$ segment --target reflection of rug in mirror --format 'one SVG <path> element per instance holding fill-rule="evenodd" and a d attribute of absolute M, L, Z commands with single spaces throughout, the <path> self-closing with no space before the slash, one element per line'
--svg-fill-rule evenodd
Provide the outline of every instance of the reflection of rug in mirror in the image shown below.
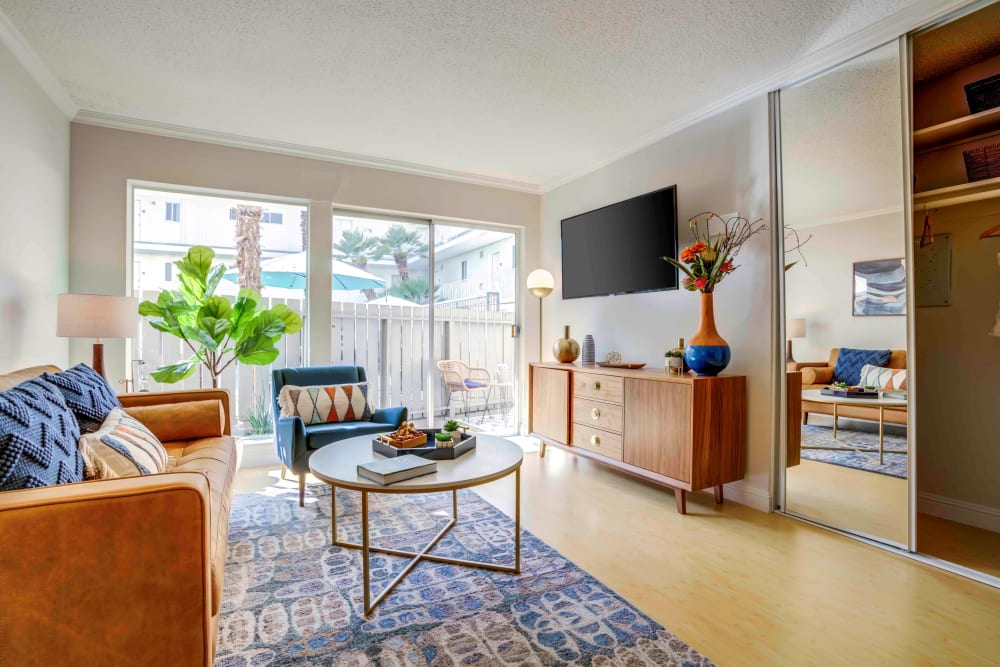
<path fill-rule="evenodd" d="M 516 575 L 437 563 L 422 562 L 367 619 L 359 614 L 362 603 L 362 552 L 330 545 L 330 486 L 311 485 L 305 508 L 298 508 L 297 490 L 272 486 L 258 493 L 237 495 L 233 497 L 216 667 L 303 665 L 574 665 L 654 667 L 664 665 L 707 667 L 711 662 L 526 530 L 522 535 L 522 574 Z M 373 543 L 406 550 L 418 549 L 434 535 L 451 511 L 451 494 L 406 495 L 370 495 Z M 512 559 L 513 520 L 470 490 L 459 491 L 459 523 L 433 550 L 438 555 L 505 563 Z M 360 494 L 341 490 L 337 495 L 339 537 L 360 543 Z M 372 555 L 373 586 L 379 592 L 409 559 Z"/>
<path fill-rule="evenodd" d="M 832 427 L 805 425 L 802 428 L 802 442 L 801 457 L 808 460 L 832 464 L 891 476 L 903 479 L 907 479 L 907 454 L 884 454 L 884 464 L 878 464 L 878 434 L 841 428 L 837 429 L 840 442 L 834 439 Z M 907 450 L 907 440 L 905 436 L 884 434 L 884 450 Z M 868 453 L 864 454 L 850 449 L 843 451 L 824 449 L 808 449 L 809 446 L 836 447 L 847 447 L 844 441 Z"/>

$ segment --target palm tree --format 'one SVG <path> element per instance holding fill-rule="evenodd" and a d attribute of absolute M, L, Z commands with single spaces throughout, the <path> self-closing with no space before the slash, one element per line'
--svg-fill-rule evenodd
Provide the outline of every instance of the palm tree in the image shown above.
<path fill-rule="evenodd" d="M 260 228 L 263 211 L 263 207 L 244 204 L 238 204 L 235 231 L 235 243 L 237 254 L 236 260 L 238 276 L 238 283 L 241 288 L 250 288 L 258 291 L 262 290 L 261 273 L 261 255 Z"/>
<path fill-rule="evenodd" d="M 411 255 L 421 255 L 427 252 L 427 244 L 423 242 L 421 233 L 416 230 L 409 231 L 402 225 L 392 225 L 380 239 L 380 256 L 390 255 L 395 261 L 401 284 L 406 283 L 409 277 L 408 270 L 408 260 Z"/>
<path fill-rule="evenodd" d="M 343 259 L 361 270 L 366 270 L 370 255 L 375 256 L 381 252 L 379 248 L 380 244 L 379 239 L 367 235 L 364 231 L 348 229 L 344 231 L 340 239 L 333 246 L 335 256 Z M 375 291 L 371 289 L 364 289 L 363 292 L 367 300 L 375 299 Z"/>
<path fill-rule="evenodd" d="M 429 303 L 431 295 L 428 281 L 422 278 L 416 278 L 407 280 L 389 290 L 389 294 L 396 297 L 405 299 L 421 305 Z M 439 285 L 434 285 L 434 298 L 437 300 L 440 287 Z"/>
<path fill-rule="evenodd" d="M 376 238 L 368 236 L 364 231 L 347 229 L 343 233 L 340 240 L 333 244 L 334 253 L 336 257 L 343 259 L 361 270 L 366 270 L 370 256 L 374 257 L 379 251 L 380 240 Z"/>

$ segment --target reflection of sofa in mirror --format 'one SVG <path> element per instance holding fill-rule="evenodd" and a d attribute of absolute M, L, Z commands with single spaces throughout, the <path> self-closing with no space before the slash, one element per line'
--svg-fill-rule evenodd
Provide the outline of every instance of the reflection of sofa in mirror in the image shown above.
<path fill-rule="evenodd" d="M 833 381 L 833 376 L 840 350 L 839 348 L 832 348 L 828 361 L 820 362 L 788 362 L 788 371 L 802 371 L 802 390 L 821 389 L 830 385 Z M 878 421 L 879 413 L 877 408 L 841 405 L 837 407 L 839 417 Z M 833 404 L 803 400 L 801 410 L 803 424 L 807 424 L 810 413 L 833 415 Z M 907 425 L 907 408 L 885 408 L 885 423 Z M 892 350 L 891 355 L 886 367 L 896 369 L 905 369 L 907 364 L 907 350 Z"/>

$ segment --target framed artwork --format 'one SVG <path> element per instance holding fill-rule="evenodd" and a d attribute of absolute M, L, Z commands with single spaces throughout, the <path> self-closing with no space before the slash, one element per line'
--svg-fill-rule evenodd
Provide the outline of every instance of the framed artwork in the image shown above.
<path fill-rule="evenodd" d="M 903 258 L 857 262 L 853 263 L 853 289 L 852 300 L 854 316 L 901 316 L 906 314 L 906 276 Z"/>

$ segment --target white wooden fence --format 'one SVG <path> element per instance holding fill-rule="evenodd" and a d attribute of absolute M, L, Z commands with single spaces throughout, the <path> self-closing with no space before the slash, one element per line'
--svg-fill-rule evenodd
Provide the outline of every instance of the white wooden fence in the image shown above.
<path fill-rule="evenodd" d="M 370 397 L 377 407 L 408 406 L 411 420 L 426 419 L 427 391 L 434 391 L 435 415 L 446 415 L 449 398 L 436 365 L 437 359 L 458 359 L 474 367 L 487 368 L 496 382 L 512 382 L 516 361 L 515 340 L 510 336 L 515 314 L 509 311 L 473 310 L 442 305 L 434 308 L 435 329 L 434 360 L 428 359 L 429 311 L 428 307 L 334 302 L 332 306 L 332 341 L 329 365 L 362 365 L 367 371 Z M 280 356 L 270 367 L 251 366 L 235 363 L 223 373 L 219 383 L 233 395 L 234 426 L 244 433 L 248 431 L 247 417 L 266 398 L 266 408 L 270 409 L 271 368 L 306 366 L 304 353 L 305 327 L 301 333 L 283 337 L 279 344 Z M 179 338 L 157 332 L 144 320 L 134 341 L 133 358 L 145 360 L 147 372 L 161 365 L 190 358 L 191 352 Z M 202 367 L 193 377 L 173 385 L 163 385 L 150 381 L 151 391 L 211 387 L 211 378 Z M 261 304 L 269 307 L 281 303 L 306 317 L 303 299 L 264 298 Z M 497 412 L 505 399 L 509 405 L 515 391 L 491 392 L 490 409 Z M 478 393 L 471 403 L 474 410 L 482 405 L 483 395 Z M 454 409 L 462 409 L 461 397 L 455 396 L 450 399 Z M 143 292 L 139 299 L 155 300 L 157 292 Z"/>

